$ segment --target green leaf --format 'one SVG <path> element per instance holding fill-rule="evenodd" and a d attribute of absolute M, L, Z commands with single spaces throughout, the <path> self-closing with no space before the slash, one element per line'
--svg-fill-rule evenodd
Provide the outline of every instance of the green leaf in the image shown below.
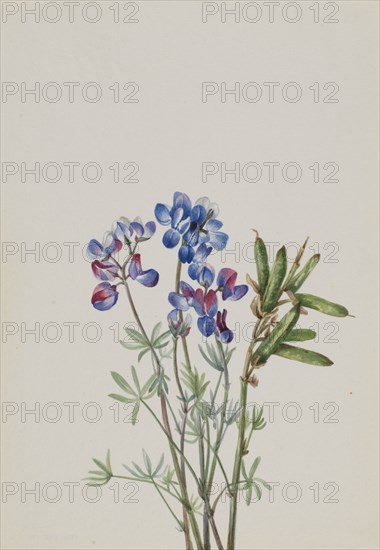
<path fill-rule="evenodd" d="M 154 326 L 151 336 L 151 341 L 154 342 L 158 336 L 160 332 L 162 324 L 163 323 L 159 322 Z"/>
<path fill-rule="evenodd" d="M 267 287 L 269 276 L 269 264 L 267 250 L 264 241 L 257 235 L 254 246 L 254 253 L 260 293 L 261 297 L 263 297 L 265 293 Z"/>
<path fill-rule="evenodd" d="M 292 346 L 285 344 L 281 344 L 274 354 L 292 360 L 313 365 L 320 366 L 330 366 L 334 363 L 330 359 L 323 355 L 319 353 L 309 350 Z"/>
<path fill-rule="evenodd" d="M 254 481 L 253 480 L 252 484 L 255 490 L 257 496 L 260 501 L 262 497 L 262 490 L 260 486 Z"/>
<path fill-rule="evenodd" d="M 261 457 L 257 457 L 254 461 L 250 469 L 249 474 L 249 478 L 251 478 L 252 479 L 261 461 Z"/>
<path fill-rule="evenodd" d="M 245 480 L 248 480 L 248 476 L 246 470 L 244 460 L 242 460 L 241 465 L 241 471 L 243 476 Z"/>
<path fill-rule="evenodd" d="M 93 462 L 104 472 L 107 474 L 109 473 L 109 472 L 106 465 L 97 459 L 93 458 Z"/>
<path fill-rule="evenodd" d="M 164 461 L 164 454 L 162 454 L 158 464 L 152 475 L 152 476 L 156 476 L 161 469 L 163 465 Z"/>
<path fill-rule="evenodd" d="M 145 398 L 144 397 L 149 394 L 152 393 L 151 387 L 154 381 L 156 381 L 157 377 L 157 375 L 156 374 L 152 374 L 144 385 L 141 391 L 141 397 Z"/>
<path fill-rule="evenodd" d="M 217 363 L 208 356 L 203 350 L 201 346 L 202 345 L 198 345 L 199 349 L 203 357 L 210 366 L 217 370 L 221 372 L 223 372 L 223 366 Z"/>
<path fill-rule="evenodd" d="M 143 450 L 143 457 L 146 469 L 150 476 L 152 473 L 152 464 L 150 459 L 148 455 L 144 449 Z"/>
<path fill-rule="evenodd" d="M 146 348 L 141 351 L 140 352 L 138 356 L 138 362 L 140 362 L 144 355 L 150 351 L 150 349 L 148 348 Z"/>
<path fill-rule="evenodd" d="M 133 379 L 139 395 L 140 395 L 141 391 L 141 389 L 138 377 L 136 370 L 134 366 L 131 367 L 132 375 Z"/>
<path fill-rule="evenodd" d="M 276 257 L 271 269 L 266 289 L 262 303 L 262 310 L 265 312 L 270 312 L 278 300 L 287 270 L 287 256 L 285 247 L 283 245 L 277 253 Z"/>
<path fill-rule="evenodd" d="M 108 448 L 106 458 L 106 466 L 108 470 L 108 472 L 112 473 L 112 471 L 110 459 L 110 451 Z"/>
<path fill-rule="evenodd" d="M 300 314 L 300 307 L 298 303 L 287 313 L 285 315 L 272 331 L 259 346 L 253 356 L 259 360 L 258 364 L 262 364 L 266 362 L 270 356 L 276 351 L 279 346 L 287 337 L 296 324 Z"/>
<path fill-rule="evenodd" d="M 146 339 L 141 333 L 136 330 L 126 326 L 125 330 L 128 336 L 133 342 L 138 343 L 144 346 L 149 345 L 149 343 Z"/>
<path fill-rule="evenodd" d="M 294 293 L 298 291 L 298 290 L 303 284 L 320 261 L 320 254 L 316 254 L 311 257 L 300 272 L 292 278 L 286 286 L 286 290 L 290 290 Z"/>
<path fill-rule="evenodd" d="M 140 408 L 140 400 L 137 400 L 133 409 L 131 419 L 132 419 L 132 423 L 133 427 L 137 422 L 137 419 Z"/>
<path fill-rule="evenodd" d="M 114 380 L 120 388 L 131 395 L 136 396 L 136 394 L 132 388 L 123 377 L 119 374 L 113 371 L 112 373 L 111 371 L 111 375 Z"/>
<path fill-rule="evenodd" d="M 296 341 L 301 342 L 303 341 L 314 340 L 317 335 L 315 331 L 308 329 L 294 328 L 288 335 L 285 340 L 286 341 Z"/>
<path fill-rule="evenodd" d="M 134 403 L 136 399 L 130 399 L 120 395 L 111 393 L 113 394 L 109 394 L 108 396 L 113 399 L 127 404 Z"/>
<path fill-rule="evenodd" d="M 314 295 L 306 294 L 295 294 L 296 299 L 300 302 L 303 307 L 310 308 L 318 311 L 325 314 L 338 317 L 344 317 L 349 315 L 348 310 L 343 306 L 329 301 Z"/>

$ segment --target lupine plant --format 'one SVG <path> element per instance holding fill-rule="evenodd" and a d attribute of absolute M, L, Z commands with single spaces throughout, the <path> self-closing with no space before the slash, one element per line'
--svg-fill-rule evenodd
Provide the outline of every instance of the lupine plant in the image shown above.
<path fill-rule="evenodd" d="M 157 204 L 154 212 L 158 223 L 166 228 L 162 238 L 163 245 L 169 249 L 177 249 L 174 284 L 170 289 L 170 281 L 162 284 L 170 305 L 164 329 L 160 323 L 151 328 L 151 334 L 143 323 L 132 296 L 133 280 L 147 287 L 157 286 L 160 274 L 154 269 L 143 270 L 141 257 L 145 242 L 155 236 L 156 226 L 154 220 L 144 224 L 139 217 L 131 221 L 124 217 L 117 220 L 102 242 L 91 240 L 88 246 L 88 255 L 92 260 L 92 272 L 99 281 L 93 292 L 91 303 L 99 311 L 109 310 L 118 303 L 119 291 L 123 286 L 129 306 L 127 313 L 134 318 L 135 328 L 126 328 L 128 340 L 120 342 L 130 353 L 137 352 L 137 363 L 149 359 L 152 369 L 150 377 L 145 375 L 146 370 L 131 366 L 130 372 L 110 373 L 120 393 L 110 393 L 109 398 L 133 406 L 132 425 L 136 424 L 141 406 L 147 410 L 168 447 L 169 461 L 162 454 L 155 463 L 143 449 L 143 463 L 132 462 L 124 466 L 126 475 L 114 474 L 108 450 L 105 462 L 93 459 L 98 469 L 90 471 L 89 484 L 104 485 L 114 477 L 150 484 L 162 500 L 176 526 L 183 533 L 185 549 L 211 549 L 214 540 L 218 550 L 236 548 L 237 507 L 240 492 L 249 506 L 253 495 L 259 500 L 264 490 L 271 490 L 270 485 L 256 474 L 261 461 L 260 456 L 251 461 L 249 447 L 254 433 L 266 427 L 262 408 L 247 406 L 248 391 L 253 393 L 258 384 L 257 370 L 263 367 L 270 368 L 272 356 L 322 367 L 331 366 L 332 362 L 326 356 L 299 346 L 300 341 L 315 340 L 316 334 L 312 329 L 300 328 L 299 321 L 311 309 L 329 315 L 344 317 L 348 315 L 347 308 L 316 296 L 299 292 L 319 262 L 320 256 L 315 254 L 300 268 L 307 242 L 302 246 L 293 262 L 288 262 L 285 245 L 279 249 L 271 266 L 265 244 L 256 231 L 254 239 L 256 277 L 246 276 L 246 284 L 237 284 L 238 273 L 232 268 L 224 267 L 216 274 L 209 258 L 226 247 L 229 236 L 221 230 L 218 207 L 207 198 L 198 199 L 194 204 L 185 193 L 175 192 L 172 205 Z M 255 321 L 241 374 L 233 367 L 234 333 L 228 327 L 227 308 L 230 303 L 248 297 Z M 233 469 L 229 472 L 225 465 L 224 443 L 226 431 L 236 431 L 236 445 Z M 187 339 L 192 330 L 199 333 L 199 350 L 205 367 L 200 370 L 193 364 Z M 230 512 L 227 532 L 222 533 L 217 520 L 218 505 L 223 498 L 228 500 Z M 234 384 L 239 386 L 240 394 L 237 400 L 230 397 Z M 211 495 L 210 489 L 217 478 L 220 493 Z M 198 458 L 194 462 L 190 448 L 195 445 L 198 449 Z"/>

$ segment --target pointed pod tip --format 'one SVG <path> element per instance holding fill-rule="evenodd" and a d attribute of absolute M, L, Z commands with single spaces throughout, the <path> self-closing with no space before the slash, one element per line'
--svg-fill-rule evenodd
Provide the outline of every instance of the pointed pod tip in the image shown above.
<path fill-rule="evenodd" d="M 260 238 L 259 237 L 259 233 L 256 229 L 252 228 L 251 229 L 256 235 L 256 239 Z"/>

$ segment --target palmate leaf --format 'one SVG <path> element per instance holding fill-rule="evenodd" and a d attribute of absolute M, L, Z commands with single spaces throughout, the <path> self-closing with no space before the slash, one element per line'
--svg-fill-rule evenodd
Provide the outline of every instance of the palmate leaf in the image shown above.
<path fill-rule="evenodd" d="M 136 397 L 137 395 L 132 388 L 128 383 L 121 375 L 114 371 L 112 371 L 111 374 L 112 377 L 118 386 L 128 394 L 133 396 Z"/>
<path fill-rule="evenodd" d="M 145 472 L 139 465 L 132 461 L 133 468 L 130 467 L 124 464 L 123 467 L 134 477 L 146 480 L 152 480 L 162 476 L 163 472 L 162 470 L 164 463 L 164 455 L 162 454 L 158 463 L 156 467 L 153 468 L 151 459 L 145 450 L 143 448 L 143 459 L 146 470 Z M 165 467 L 164 471 L 167 470 L 168 467 Z M 172 483 L 170 480 L 168 483 Z"/>
<path fill-rule="evenodd" d="M 205 342 L 206 352 L 201 345 L 198 346 L 202 356 L 209 365 L 216 370 L 220 372 L 224 372 L 224 362 L 228 365 L 231 359 L 232 355 L 236 348 L 228 349 L 228 347 L 222 348 L 223 358 L 219 352 L 219 349 L 215 349 L 214 345 Z"/>
<path fill-rule="evenodd" d="M 333 363 L 329 358 L 319 353 L 306 349 L 288 345 L 289 344 L 281 344 L 274 354 L 291 360 L 300 362 L 317 366 L 331 366 Z"/>
<path fill-rule="evenodd" d="M 210 382 L 206 381 L 206 377 L 204 373 L 200 375 L 195 367 L 192 371 L 185 366 L 182 372 L 182 380 L 185 385 L 195 397 L 197 401 L 201 400 L 205 393 L 206 389 Z"/>
<path fill-rule="evenodd" d="M 109 482 L 109 481 L 113 476 L 110 459 L 110 450 L 107 451 L 106 459 L 105 463 L 97 459 L 93 458 L 93 462 L 98 466 L 99 470 L 91 470 L 88 472 L 91 476 L 83 479 L 87 481 L 87 485 L 94 486 L 100 486 L 104 485 Z"/>
<path fill-rule="evenodd" d="M 248 417 L 246 424 L 246 429 L 250 429 L 249 428 L 253 431 L 257 431 L 262 429 L 266 426 L 266 422 L 264 418 L 263 417 L 263 406 L 258 410 L 256 406 L 257 405 L 254 405 L 252 410 L 252 414 Z"/>
<path fill-rule="evenodd" d="M 248 507 L 252 502 L 252 498 L 253 490 L 255 491 L 257 499 L 261 501 L 262 495 L 262 489 L 260 484 L 268 490 L 272 489 L 270 485 L 261 478 L 255 478 L 254 476 L 259 465 L 262 457 L 257 457 L 254 461 L 248 473 L 247 473 L 245 465 L 243 460 L 241 465 L 241 469 L 242 475 L 246 483 L 243 486 L 243 490 L 245 491 L 244 496 Z"/>

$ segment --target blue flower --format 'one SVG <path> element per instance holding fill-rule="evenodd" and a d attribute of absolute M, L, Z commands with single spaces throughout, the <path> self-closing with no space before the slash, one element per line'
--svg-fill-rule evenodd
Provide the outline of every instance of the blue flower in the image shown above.
<path fill-rule="evenodd" d="M 114 306 L 118 299 L 119 294 L 116 289 L 116 287 L 108 282 L 104 282 L 97 285 L 94 289 L 91 302 L 94 307 L 98 310 L 102 311 L 111 309 Z"/>
<path fill-rule="evenodd" d="M 116 239 L 125 243 L 130 243 L 134 233 L 135 235 L 135 242 L 142 242 L 150 239 L 154 234 L 156 230 L 156 226 L 154 221 L 150 221 L 144 224 L 140 217 L 136 217 L 131 223 L 128 218 L 120 217 L 113 225 L 113 234 Z"/>
<path fill-rule="evenodd" d="M 171 332 L 174 337 L 183 336 L 187 336 L 190 331 L 192 323 L 192 318 L 190 314 L 187 314 L 184 320 L 180 320 L 179 309 L 173 309 L 167 316 L 169 328 Z"/>
<path fill-rule="evenodd" d="M 171 292 L 168 297 L 170 303 L 176 310 L 187 311 L 192 307 L 193 307 L 199 317 L 197 324 L 200 331 L 206 337 L 210 336 L 215 330 L 216 324 L 215 317 L 218 307 L 218 302 L 216 292 L 213 290 L 209 290 L 205 293 L 202 289 L 199 288 L 195 290 L 185 282 L 181 280 L 180 285 L 180 293 Z"/>
<path fill-rule="evenodd" d="M 91 265 L 93 273 L 97 279 L 104 281 L 113 281 L 118 275 L 119 267 L 113 263 L 109 262 L 100 262 L 99 260 L 95 260 Z"/>
<path fill-rule="evenodd" d="M 230 268 L 224 268 L 220 270 L 217 279 L 217 283 L 218 289 L 222 291 L 222 300 L 232 300 L 234 301 L 239 300 L 248 292 L 248 286 L 243 284 L 235 286 L 235 284 L 237 277 L 237 272 Z"/>
<path fill-rule="evenodd" d="M 157 271 L 153 269 L 143 271 L 141 264 L 141 258 L 140 254 L 134 254 L 130 262 L 129 267 L 129 274 L 132 279 L 137 281 L 141 284 L 148 287 L 153 287 L 157 284 L 159 279 L 159 275 Z"/>
<path fill-rule="evenodd" d="M 188 273 L 191 279 L 196 280 L 197 278 L 198 272 L 202 266 L 206 263 L 207 258 L 212 251 L 212 247 L 205 244 L 203 244 L 198 247 L 188 268 Z"/>
<path fill-rule="evenodd" d="M 114 236 L 111 232 L 107 232 L 103 241 L 103 243 L 101 243 L 95 239 L 92 239 L 89 243 L 87 247 L 87 255 L 92 259 L 101 261 L 106 259 L 115 252 L 119 251 L 122 247 L 122 242 L 116 238 Z"/>
<path fill-rule="evenodd" d="M 223 226 L 222 222 L 216 219 L 219 212 L 219 210 L 216 204 L 211 202 L 207 197 L 202 197 L 196 201 L 190 215 L 190 225 L 184 236 L 184 240 L 187 245 L 192 247 L 206 243 L 208 243 L 214 250 L 221 251 L 226 247 L 228 239 L 228 235 L 218 230 Z"/>
<path fill-rule="evenodd" d="M 180 241 L 183 234 L 189 226 L 189 222 L 188 220 L 192 206 L 190 198 L 185 193 L 175 192 L 173 198 L 173 207 L 160 203 L 155 206 L 155 215 L 159 223 L 165 226 L 169 225 L 171 226 L 165 233 L 163 237 L 163 244 L 168 248 L 174 248 Z"/>
<path fill-rule="evenodd" d="M 223 308 L 223 312 L 222 314 L 219 310 L 217 313 L 217 317 L 216 322 L 218 333 L 218 337 L 221 342 L 226 344 L 230 343 L 233 339 L 233 332 L 227 327 L 226 322 L 227 310 Z"/>
<path fill-rule="evenodd" d="M 206 288 L 209 288 L 213 283 L 215 276 L 215 271 L 213 267 L 209 264 L 205 263 L 198 269 L 197 276 L 197 280 L 200 285 Z"/>

